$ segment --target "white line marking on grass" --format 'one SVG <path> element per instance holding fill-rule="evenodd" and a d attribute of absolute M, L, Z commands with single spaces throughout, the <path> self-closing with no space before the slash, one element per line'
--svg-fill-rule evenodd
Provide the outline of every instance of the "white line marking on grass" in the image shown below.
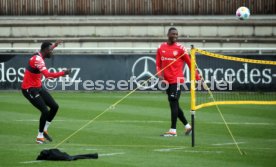
<path fill-rule="evenodd" d="M 219 146 L 228 145 L 232 145 L 237 144 L 235 143 L 219 143 L 215 144 L 211 144 L 214 146 Z M 238 145 L 239 144 L 244 144 L 246 142 L 237 142 Z"/>
<path fill-rule="evenodd" d="M 36 163 L 40 163 L 45 161 L 41 160 L 35 160 L 33 161 L 29 161 L 19 162 L 25 164 Z"/>
<path fill-rule="evenodd" d="M 152 151 L 163 152 L 170 152 L 175 150 L 184 150 L 182 152 L 193 153 L 215 153 L 219 154 L 224 152 L 220 151 L 207 151 L 193 150 L 185 150 L 182 149 L 185 149 L 185 147 L 179 147 L 177 148 L 171 148 L 157 149 L 156 149 Z"/>
<path fill-rule="evenodd" d="M 255 123 L 251 122 L 229 122 L 226 124 L 239 125 L 276 125 L 272 123 L 262 123 L 258 122 L 260 123 L 254 122 Z M 213 124 L 224 124 L 224 122 L 210 122 Z"/>
<path fill-rule="evenodd" d="M 119 146 L 120 150 L 122 147 L 129 148 L 149 148 L 158 148 L 163 147 L 165 148 L 169 146 L 163 145 L 104 145 L 96 144 L 98 145 L 90 144 L 79 144 L 75 143 L 75 144 L 70 143 L 70 144 L 67 143 L 63 145 L 73 147 L 102 147 L 102 148 L 98 150 L 102 150 L 104 148 L 113 147 L 118 148 Z M 13 143 L 11 144 L 0 144 L 0 146 L 11 146 L 26 147 L 30 147 L 37 146 L 37 144 L 17 143 Z M 275 150 L 275 148 L 273 147 L 260 147 L 262 148 L 254 147 L 246 147 L 243 149 L 252 150 Z M 219 146 L 218 146 L 214 148 L 231 149 L 236 149 L 232 147 L 227 147 L 222 145 L 221 147 Z M 210 146 L 203 147 L 206 148 L 213 149 L 214 147 L 210 145 Z M 69 149 L 67 148 L 60 148 L 60 147 L 58 148 L 62 150 L 65 149 Z M 185 148 L 189 148 L 191 147 L 187 147 Z M 80 149 L 84 150 L 82 148 Z M 266 139 L 265 141 L 267 142 Z M 174 146 L 177 147 L 179 146 Z M 181 147 L 180 145 L 179 147 Z"/>
<path fill-rule="evenodd" d="M 108 120 L 104 121 L 98 120 L 97 122 L 114 123 L 166 123 L 170 121 L 153 120 Z M 275 125 L 274 123 L 260 122 L 230 122 L 227 124 L 234 125 Z M 55 122 L 86 122 L 90 120 L 75 120 L 71 119 L 73 120 L 55 120 Z M 37 122 L 40 120 L 38 119 L 19 119 L 21 120 L 16 120 L 14 121 L 23 122 Z M 207 123 L 216 124 L 224 124 L 224 122 L 209 122 Z"/>
<path fill-rule="evenodd" d="M 190 150 L 186 150 L 183 152 L 192 153 L 215 153 L 220 154 L 224 152 L 222 151 L 204 151 Z"/>
<path fill-rule="evenodd" d="M 16 120 L 14 121 L 23 122 L 37 122 L 40 120 L 38 119 L 22 119 L 20 120 Z M 56 121 L 59 122 L 63 122 L 67 120 L 53 120 L 56 122 Z M 74 121 L 76 121 L 75 119 Z M 79 119 L 79 121 L 80 121 L 80 120 Z M 81 121 L 82 121 L 82 120 L 81 119 Z"/>
<path fill-rule="evenodd" d="M 106 121 L 97 121 L 97 122 L 114 123 L 150 123 L 148 124 L 153 123 L 166 123 L 170 121 L 165 121 L 151 120 L 145 121 L 147 120 L 108 120 Z M 258 122 L 230 122 L 227 124 L 238 125 L 275 125 L 274 123 Z M 209 123 L 216 124 L 224 124 L 224 122 L 211 122 Z M 89 121 L 87 120 L 67 120 L 71 122 L 78 121 Z"/>
<path fill-rule="evenodd" d="M 150 120 L 146 121 L 140 120 L 112 120 L 108 121 L 98 121 L 101 122 L 109 122 L 113 123 L 111 122 L 120 123 L 162 123 L 167 122 L 169 121 L 164 121 Z"/>
<path fill-rule="evenodd" d="M 163 123 L 168 122 L 170 121 L 166 121 L 150 120 L 146 121 L 145 119 L 145 121 L 141 120 L 114 120 L 100 121 L 100 120 L 96 122 L 99 122 L 115 123 Z M 53 120 L 56 122 L 65 122 L 63 121 L 70 122 L 86 122 L 90 120 Z M 16 120 L 14 121 L 23 122 L 37 122 L 40 120 L 38 119 L 22 119 L 20 120 Z"/>
<path fill-rule="evenodd" d="M 174 150 L 180 150 L 186 148 L 184 147 L 178 147 L 176 148 L 166 148 L 160 149 L 156 149 L 153 151 L 162 152 L 168 152 Z"/>
<path fill-rule="evenodd" d="M 97 150 L 99 149 L 94 149 L 90 148 L 92 149 L 84 149 L 86 150 L 90 151 L 88 150 L 92 151 L 90 150 L 94 151 L 92 150 Z"/>
<path fill-rule="evenodd" d="M 109 156 L 118 155 L 126 154 L 123 152 L 120 152 L 116 153 L 109 153 L 103 154 L 99 154 L 99 157 Z"/>

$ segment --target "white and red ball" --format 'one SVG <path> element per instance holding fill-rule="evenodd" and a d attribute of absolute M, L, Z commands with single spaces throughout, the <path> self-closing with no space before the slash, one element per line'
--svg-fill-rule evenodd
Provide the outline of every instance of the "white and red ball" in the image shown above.
<path fill-rule="evenodd" d="M 241 6 L 243 7 L 239 7 L 236 12 L 236 16 L 241 20 L 245 20 L 249 18 L 250 16 L 250 11 L 247 7 Z"/>

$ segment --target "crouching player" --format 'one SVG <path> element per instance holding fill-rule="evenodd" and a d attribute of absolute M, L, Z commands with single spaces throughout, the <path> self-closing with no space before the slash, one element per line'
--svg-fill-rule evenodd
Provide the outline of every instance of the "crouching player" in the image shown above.
<path fill-rule="evenodd" d="M 47 78 L 55 78 L 67 75 L 70 73 L 70 69 L 64 70 L 60 72 L 52 73 L 48 71 L 45 65 L 44 58 L 51 58 L 53 54 L 52 52 L 55 47 L 59 45 L 62 41 L 57 41 L 53 44 L 50 42 L 42 42 L 41 48 L 39 52 L 33 54 L 33 56 L 29 59 L 24 75 L 23 82 L 21 86 L 22 92 L 26 99 L 35 107 L 41 112 L 39 123 L 39 129 L 38 134 L 36 139 L 36 143 L 41 144 L 45 143 L 45 139 L 52 142 L 52 138 L 49 135 L 47 130 L 49 126 L 54 118 L 57 112 L 59 107 L 53 98 L 48 92 L 47 90 L 43 88 L 41 80 L 43 74 Z"/>

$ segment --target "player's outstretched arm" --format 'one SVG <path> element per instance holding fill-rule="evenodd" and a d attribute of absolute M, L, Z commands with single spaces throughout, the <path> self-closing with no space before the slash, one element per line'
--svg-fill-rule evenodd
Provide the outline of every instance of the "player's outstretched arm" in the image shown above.
<path fill-rule="evenodd" d="M 55 43 L 56 47 L 57 46 L 62 43 L 64 42 L 61 40 L 57 40 Z"/>
<path fill-rule="evenodd" d="M 63 70 L 63 71 L 65 75 L 69 75 L 71 73 L 71 69 L 69 68 L 70 69 Z"/>
<path fill-rule="evenodd" d="M 62 43 L 64 42 L 62 40 L 58 40 L 56 41 L 55 42 L 53 46 L 52 44 L 52 49 L 53 49 Z"/>
<path fill-rule="evenodd" d="M 43 75 L 47 78 L 56 78 L 62 76 L 69 75 L 71 73 L 71 69 L 66 69 L 60 72 L 50 72 L 46 69 L 42 71 L 41 71 Z"/>
<path fill-rule="evenodd" d="M 57 72 L 50 72 L 46 69 L 40 72 L 47 78 L 57 78 L 68 74 L 67 73 L 66 71 L 65 73 L 66 69 L 65 71 Z"/>

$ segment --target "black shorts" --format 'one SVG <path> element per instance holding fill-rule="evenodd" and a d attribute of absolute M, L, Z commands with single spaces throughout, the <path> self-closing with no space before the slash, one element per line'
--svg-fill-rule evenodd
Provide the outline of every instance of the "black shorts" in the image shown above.
<path fill-rule="evenodd" d="M 181 93 L 181 88 L 179 84 L 175 83 L 176 84 L 169 84 L 169 86 L 167 90 L 166 89 L 167 96 L 168 94 L 168 98 L 169 102 L 171 100 L 179 100 Z"/>
<path fill-rule="evenodd" d="M 30 103 L 40 110 L 40 111 L 44 112 L 48 110 L 47 106 L 51 108 L 57 108 L 58 105 L 57 104 L 53 98 L 48 92 L 48 91 L 43 88 L 31 88 L 27 89 L 22 89 L 22 92 L 26 99 L 27 98 L 30 102 Z"/>
<path fill-rule="evenodd" d="M 26 98 L 30 101 L 33 101 L 33 99 L 38 97 L 39 95 L 40 97 L 40 93 L 42 90 L 42 88 L 31 88 L 27 89 L 22 89 L 22 92 L 25 97 Z"/>

